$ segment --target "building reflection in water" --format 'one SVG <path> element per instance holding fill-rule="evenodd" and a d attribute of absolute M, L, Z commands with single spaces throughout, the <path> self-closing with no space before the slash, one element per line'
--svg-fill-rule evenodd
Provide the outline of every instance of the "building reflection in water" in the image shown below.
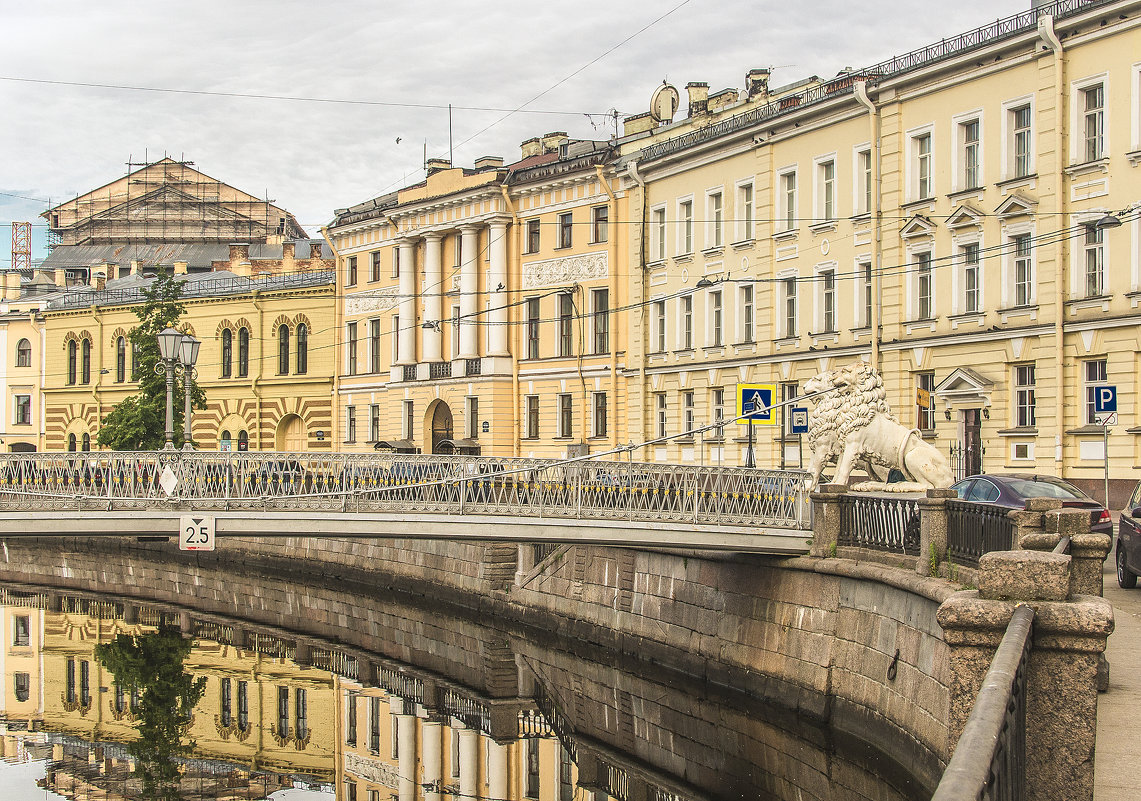
<path fill-rule="evenodd" d="M 908 799 L 905 795 L 832 756 L 833 745 L 817 731 L 774 746 L 744 743 L 730 757 L 680 729 L 675 737 L 698 756 L 668 753 L 676 734 L 645 721 L 694 704 L 691 687 L 671 691 L 629 678 L 620 692 L 604 686 L 612 667 L 584 670 L 521 646 L 503 662 L 526 677 L 513 697 L 488 697 L 473 689 L 495 682 L 486 676 L 468 686 L 418 667 L 306 637 L 221 618 L 205 618 L 171 608 L 21 589 L 0 589 L 5 636 L 0 673 L 3 677 L 2 757 L 9 763 L 48 759 L 41 786 L 68 799 L 99 801 L 146 798 L 135 742 L 145 711 L 138 681 L 118 681 L 101 659 L 112 642 L 149 642 L 160 632 L 188 645 L 177 657 L 188 680 L 167 694 L 187 698 L 202 692 L 179 731 L 187 751 L 170 750 L 177 772 L 170 799 L 263 799 L 287 788 L 309 788 L 337 801 L 610 801 L 701 801 L 716 798 L 799 798 L 801 791 L 779 776 L 790 792 L 760 792 L 762 765 L 785 753 L 810 766 L 800 785 L 826 784 L 847 769 L 849 778 L 834 783 L 829 793 L 807 792 L 802 797 L 849 799 Z M 709 732 L 722 725 L 736 741 L 760 736 L 760 728 L 778 730 L 748 711 L 709 706 L 694 719 Z M 642 753 L 621 753 L 608 740 L 638 743 Z"/>

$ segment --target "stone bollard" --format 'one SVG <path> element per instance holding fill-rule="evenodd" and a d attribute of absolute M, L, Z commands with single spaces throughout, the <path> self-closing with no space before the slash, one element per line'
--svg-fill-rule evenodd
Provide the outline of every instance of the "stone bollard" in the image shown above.
<path fill-rule="evenodd" d="M 1090 801 L 1093 797 L 1093 762 L 1096 728 L 1098 659 L 1113 628 L 1113 610 L 1103 598 L 1070 595 L 1071 556 L 1038 551 L 1009 551 L 984 554 L 979 563 L 979 590 L 958 592 L 940 606 L 937 616 L 949 649 L 950 700 L 949 743 L 957 743 L 987 671 L 1017 604 L 1026 603 L 1034 608 L 1033 643 L 1027 668 L 1025 759 L 1026 798 L 1035 801 Z"/>
<path fill-rule="evenodd" d="M 847 486 L 843 484 L 823 484 L 809 496 L 813 507 L 813 537 L 810 555 L 818 557 L 834 557 L 840 533 L 840 508 L 839 497 L 847 491 Z"/>
<path fill-rule="evenodd" d="M 1026 544 L 1023 538 L 1032 538 L 1042 535 L 1044 531 L 1044 514 L 1060 509 L 1062 504 L 1061 499 L 1051 498 L 1028 498 L 1024 510 L 1013 510 L 1007 514 L 1012 524 L 1012 549 L 1052 550 L 1053 544 L 1045 548 Z"/>
<path fill-rule="evenodd" d="M 937 564 L 945 559 L 948 545 L 948 515 L 946 507 L 946 501 L 957 497 L 956 491 L 949 489 L 928 489 L 924 498 L 919 499 L 918 503 L 920 518 L 920 536 L 919 555 L 915 568 L 919 575 L 936 575 L 932 568 L 932 560 Z"/>

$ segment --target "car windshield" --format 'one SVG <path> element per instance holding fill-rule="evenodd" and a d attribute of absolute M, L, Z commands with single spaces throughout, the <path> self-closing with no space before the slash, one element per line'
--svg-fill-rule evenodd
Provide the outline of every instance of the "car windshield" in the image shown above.
<path fill-rule="evenodd" d="M 1007 486 L 1011 492 L 1022 498 L 1044 497 L 1049 498 L 1056 498 L 1065 500 L 1086 498 L 1085 494 L 1072 485 L 1060 480 L 1054 480 L 1010 478 L 1006 480 Z"/>

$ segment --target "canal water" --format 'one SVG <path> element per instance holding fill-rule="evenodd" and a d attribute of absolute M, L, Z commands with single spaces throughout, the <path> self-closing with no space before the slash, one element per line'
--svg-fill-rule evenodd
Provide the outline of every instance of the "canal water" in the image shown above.
<path fill-rule="evenodd" d="M 287 801 L 465 801 L 469 799 L 559 801 L 691 801 L 731 799 L 910 801 L 930 796 L 892 757 L 754 691 L 744 676 L 738 689 L 710 685 L 670 670 L 390 591 L 381 579 L 373 587 L 347 586 L 343 581 L 234 568 L 230 576 L 198 574 L 193 562 L 164 560 L 161 553 L 132 554 L 126 567 L 103 554 L 18 547 L 10 540 L 8 558 L 66 565 L 58 581 L 5 580 L 0 568 L 0 615 L 3 619 L 0 796 L 5 799 L 283 799 Z M 204 586 L 222 578 L 242 592 L 213 591 L 210 604 L 179 602 Z"/>

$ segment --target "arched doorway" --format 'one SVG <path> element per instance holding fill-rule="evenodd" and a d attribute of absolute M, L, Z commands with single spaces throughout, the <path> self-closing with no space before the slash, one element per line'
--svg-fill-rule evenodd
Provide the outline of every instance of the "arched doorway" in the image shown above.
<path fill-rule="evenodd" d="M 450 441 L 453 437 L 453 418 L 449 406 L 441 400 L 436 400 L 431 407 L 430 428 L 431 454 L 440 453 L 440 443 L 446 440 Z"/>
<path fill-rule="evenodd" d="M 275 448 L 279 451 L 299 452 L 305 450 L 307 446 L 307 435 L 303 421 L 297 414 L 288 414 L 282 418 L 278 425 L 275 437 Z"/>

